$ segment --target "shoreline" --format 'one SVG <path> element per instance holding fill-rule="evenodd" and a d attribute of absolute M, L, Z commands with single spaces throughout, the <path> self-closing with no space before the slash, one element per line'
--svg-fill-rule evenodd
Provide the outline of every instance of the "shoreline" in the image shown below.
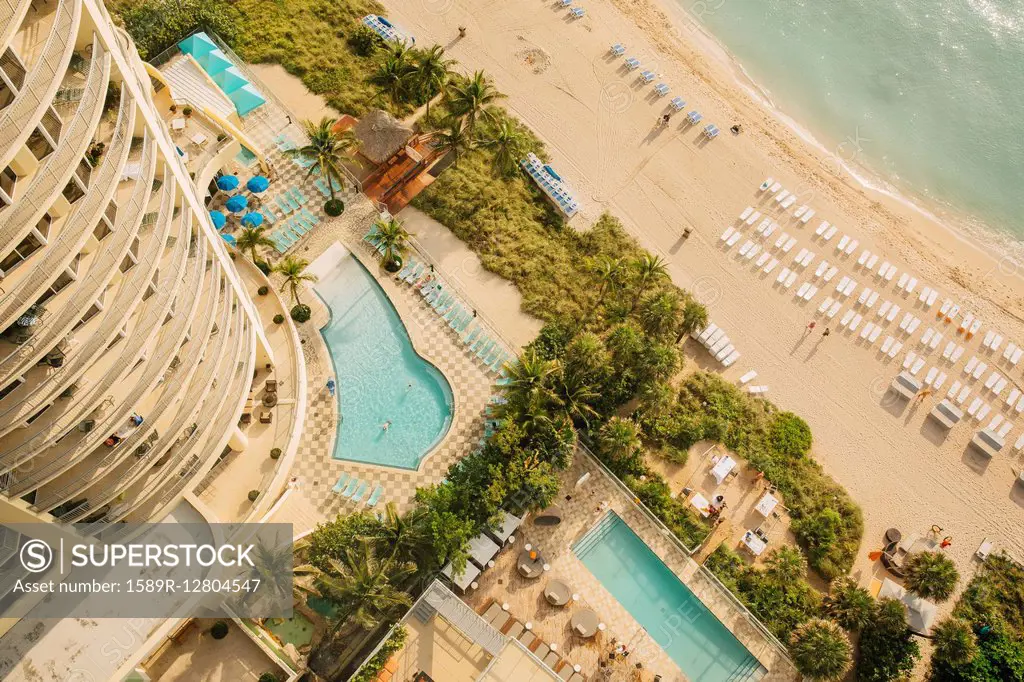
<path fill-rule="evenodd" d="M 836 159 L 839 167 L 851 178 L 860 190 L 879 194 L 915 212 L 962 242 L 998 261 L 1007 257 L 1013 259 L 1015 269 L 1024 264 L 1024 242 L 1008 230 L 993 225 L 988 221 L 948 202 L 927 195 L 909 186 L 902 187 L 882 178 L 876 169 L 865 163 L 851 163 L 830 152 L 824 137 L 816 134 L 812 128 L 786 112 L 771 96 L 771 91 L 752 76 L 743 64 L 709 28 L 679 4 L 679 0 L 655 0 L 679 33 L 683 33 L 683 27 L 688 27 L 694 43 L 705 57 L 710 58 L 730 73 L 736 86 L 774 118 L 825 159 Z"/>

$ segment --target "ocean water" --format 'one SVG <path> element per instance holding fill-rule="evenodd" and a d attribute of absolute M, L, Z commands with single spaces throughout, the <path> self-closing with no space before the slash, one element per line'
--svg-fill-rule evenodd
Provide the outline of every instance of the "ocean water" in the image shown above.
<path fill-rule="evenodd" d="M 332 311 L 330 322 L 321 331 L 330 354 L 337 379 L 338 429 L 333 458 L 410 469 L 417 468 L 422 457 L 430 451 L 449 429 L 453 413 L 453 397 L 451 387 L 441 372 L 416 353 L 403 323 L 384 291 L 356 259 L 349 255 L 317 283 L 316 291 Z"/>
<path fill-rule="evenodd" d="M 1021 209 L 1019 181 L 1024 147 L 1024 3 L 1015 0 L 678 0 L 737 60 L 778 109 L 812 133 L 838 161 L 860 167 L 909 198 L 921 197 L 925 206 L 950 207 L 983 223 L 986 227 L 1024 239 L 1024 213 Z"/>

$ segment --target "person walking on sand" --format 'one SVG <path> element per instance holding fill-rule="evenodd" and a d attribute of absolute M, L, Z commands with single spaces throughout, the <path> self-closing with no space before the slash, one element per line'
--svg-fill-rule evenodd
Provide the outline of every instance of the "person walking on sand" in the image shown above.
<path fill-rule="evenodd" d="M 823 339 L 824 338 L 829 336 L 830 334 L 831 333 L 829 328 L 827 327 L 826 327 L 822 334 Z"/>
<path fill-rule="evenodd" d="M 463 39 L 466 35 L 467 28 L 464 26 L 459 26 L 458 29 L 459 37 Z"/>
<path fill-rule="evenodd" d="M 919 403 L 923 402 L 925 398 L 929 396 L 933 393 L 932 389 L 928 388 L 923 388 L 915 397 L 915 403 Z"/>
<path fill-rule="evenodd" d="M 805 335 L 810 333 L 814 330 L 816 326 L 816 322 L 812 320 L 809 323 L 805 329 Z"/>

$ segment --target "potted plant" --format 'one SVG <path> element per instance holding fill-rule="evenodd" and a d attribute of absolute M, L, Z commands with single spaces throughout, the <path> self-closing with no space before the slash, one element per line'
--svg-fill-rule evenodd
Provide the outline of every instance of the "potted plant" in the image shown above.
<path fill-rule="evenodd" d="M 282 324 L 285 320 L 284 316 L 283 315 L 279 313 L 274 315 L 273 320 L 275 324 Z"/>
<path fill-rule="evenodd" d="M 265 672 L 258 677 L 258 682 L 279 682 L 279 677 L 275 673 L 271 672 Z"/>
<path fill-rule="evenodd" d="M 265 285 L 263 285 L 258 288 L 257 292 L 259 296 L 266 296 L 269 292 L 269 287 Z"/>
<path fill-rule="evenodd" d="M 326 201 L 324 206 L 324 210 L 327 215 L 331 217 L 335 217 L 339 216 L 344 212 L 345 206 L 344 202 L 341 199 L 333 198 Z"/>
<path fill-rule="evenodd" d="M 260 491 L 254 489 L 249 491 L 248 495 L 248 499 L 250 502 L 254 502 L 258 499 L 260 495 Z"/>
<path fill-rule="evenodd" d="M 283 451 L 279 448 L 275 447 L 270 451 L 270 455 L 271 459 L 277 460 L 281 455 Z"/>
<path fill-rule="evenodd" d="M 229 626 L 227 622 L 223 620 L 217 620 L 211 628 L 210 632 L 213 638 L 219 640 L 226 637 L 229 631 Z"/>
<path fill-rule="evenodd" d="M 177 112 L 177 105 L 172 103 L 172 104 L 169 108 L 169 112 L 173 114 Z"/>
<path fill-rule="evenodd" d="M 290 313 L 293 320 L 300 323 L 303 323 L 309 320 L 311 316 L 311 310 L 309 306 L 304 304 L 297 304 L 291 309 Z"/>
<path fill-rule="evenodd" d="M 182 110 L 183 115 L 186 119 L 190 118 L 193 113 L 193 109 L 190 105 L 185 105 Z"/>
<path fill-rule="evenodd" d="M 410 235 L 405 229 L 401 221 L 391 218 L 387 220 L 378 220 L 375 224 L 378 247 L 382 254 L 382 265 L 386 271 L 393 273 L 401 269 L 404 253 L 407 247 L 407 241 Z"/>

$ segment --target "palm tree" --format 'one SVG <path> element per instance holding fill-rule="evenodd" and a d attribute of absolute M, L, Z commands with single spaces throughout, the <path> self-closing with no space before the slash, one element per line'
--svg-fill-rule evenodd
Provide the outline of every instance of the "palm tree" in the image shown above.
<path fill-rule="evenodd" d="M 287 256 L 274 266 L 274 271 L 281 275 L 283 280 L 280 290 L 290 289 L 291 296 L 296 305 L 302 305 L 298 293 L 304 282 L 314 283 L 319 280 L 315 275 L 305 272 L 305 268 L 309 265 L 309 261 L 293 256 Z"/>
<path fill-rule="evenodd" d="M 482 146 L 494 149 L 494 166 L 496 170 L 510 176 L 518 166 L 518 161 L 526 155 L 526 137 L 512 119 L 505 118 L 499 122 L 494 132 L 483 141 Z"/>
<path fill-rule="evenodd" d="M 681 317 L 679 296 L 674 290 L 663 290 L 644 300 L 639 316 L 640 321 L 644 329 L 649 335 L 659 338 L 670 333 L 673 329 L 678 327 Z"/>
<path fill-rule="evenodd" d="M 594 266 L 594 271 L 598 278 L 599 284 L 599 289 L 594 303 L 588 313 L 587 318 L 591 316 L 598 306 L 604 302 L 604 298 L 608 291 L 613 289 L 618 286 L 620 278 L 624 269 L 624 260 L 620 258 L 613 259 L 607 256 L 601 256 L 596 262 Z"/>
<path fill-rule="evenodd" d="M 829 591 L 823 599 L 824 612 L 846 630 L 851 631 L 859 630 L 867 624 L 873 616 L 875 605 L 874 600 L 868 591 L 857 585 L 856 581 L 847 576 L 841 576 L 831 582 Z"/>
<path fill-rule="evenodd" d="M 408 58 L 407 52 L 403 50 L 393 50 L 384 60 L 375 72 L 368 79 L 370 83 L 378 88 L 378 96 L 386 95 L 393 107 L 397 107 L 406 95 L 414 85 L 415 67 Z"/>
<path fill-rule="evenodd" d="M 249 251 L 252 260 L 254 264 L 260 263 L 257 250 L 260 246 L 273 247 L 275 243 L 266 236 L 266 228 L 260 226 L 255 227 L 243 227 L 241 231 L 236 237 L 236 248 L 242 251 Z"/>
<path fill-rule="evenodd" d="M 508 365 L 507 380 L 505 387 L 505 394 L 509 404 L 519 407 L 523 407 L 535 404 L 545 407 L 556 401 L 551 385 L 558 368 L 558 362 L 543 358 L 532 346 L 526 350 L 516 361 Z"/>
<path fill-rule="evenodd" d="M 910 555 L 904 563 L 905 583 L 906 588 L 924 599 L 931 599 L 941 602 L 948 600 L 952 595 L 959 577 L 958 572 L 955 565 L 949 557 L 938 552 L 917 552 Z"/>
<path fill-rule="evenodd" d="M 632 312 L 648 284 L 668 277 L 667 264 L 660 256 L 653 256 L 647 252 L 638 258 L 631 261 L 630 266 L 634 272 L 636 287 L 634 292 Z"/>
<path fill-rule="evenodd" d="M 326 679 L 338 679 L 342 670 L 360 646 L 360 640 L 351 630 L 343 632 L 350 625 L 365 633 L 374 629 L 400 609 L 411 607 L 412 597 L 397 586 L 406 583 L 417 569 L 413 562 L 400 562 L 390 558 L 380 558 L 369 541 L 362 539 L 356 547 L 347 548 L 339 560 L 329 558 L 329 568 L 316 580 L 320 593 L 339 608 L 337 618 L 331 631 L 324 636 L 311 654 L 309 666 Z"/>
<path fill-rule="evenodd" d="M 253 564 L 240 579 L 259 580 L 261 586 L 266 586 L 270 591 L 261 590 L 262 593 L 270 597 L 278 604 L 290 603 L 294 592 L 316 593 L 309 579 L 319 577 L 320 571 L 315 567 L 307 563 L 295 564 L 296 557 L 301 556 L 305 544 L 300 541 L 293 546 L 291 543 L 277 548 L 272 548 L 258 542 L 255 547 L 255 553 L 252 559 Z"/>
<path fill-rule="evenodd" d="M 841 679 L 852 666 L 852 648 L 848 636 L 836 623 L 820 619 L 813 619 L 797 627 L 792 633 L 789 650 L 798 671 L 808 680 L 831 681 Z"/>
<path fill-rule="evenodd" d="M 462 155 L 473 149 L 474 145 L 472 137 L 467 130 L 461 120 L 454 118 L 449 121 L 447 128 L 434 133 L 432 137 L 433 145 L 438 154 L 452 154 L 453 162 L 456 167 Z"/>
<path fill-rule="evenodd" d="M 432 537 L 429 526 L 423 525 L 429 522 L 425 508 L 417 506 L 404 514 L 399 513 L 394 502 L 387 502 L 383 516 L 372 538 L 381 550 L 386 550 L 388 558 L 395 560 L 411 560 L 421 565 L 423 559 L 432 555 Z"/>
<path fill-rule="evenodd" d="M 421 97 L 425 99 L 426 106 L 425 117 L 429 120 L 430 112 L 430 104 L 433 97 L 446 94 L 455 60 L 445 58 L 445 49 L 438 44 L 419 53 L 415 61 L 415 77 Z"/>
<path fill-rule="evenodd" d="M 807 563 L 801 551 L 794 547 L 784 545 L 771 552 L 765 561 L 766 573 L 778 583 L 788 584 L 804 577 L 807 570 Z"/>
<path fill-rule="evenodd" d="M 943 662 L 952 667 L 957 667 L 967 664 L 978 654 L 979 648 L 978 643 L 970 624 L 962 619 L 956 618 L 948 618 L 934 627 L 931 637 L 933 641 L 934 649 L 933 658 Z"/>
<path fill-rule="evenodd" d="M 582 422 L 589 431 L 589 419 L 598 415 L 597 411 L 591 405 L 599 398 L 599 394 L 591 384 L 585 381 L 579 373 L 572 373 L 562 372 L 556 388 L 559 400 L 567 416 L 575 422 Z"/>
<path fill-rule="evenodd" d="M 691 297 L 687 297 L 683 307 L 682 321 L 678 330 L 678 335 L 676 341 L 677 345 L 685 336 L 695 331 L 703 329 L 708 325 L 708 312 L 705 306 Z"/>
<path fill-rule="evenodd" d="M 617 417 L 613 417 L 599 429 L 596 443 L 598 452 L 604 457 L 614 461 L 622 461 L 630 458 L 642 447 L 639 435 L 639 428 L 633 420 Z"/>
<path fill-rule="evenodd" d="M 306 119 L 302 124 L 310 143 L 300 148 L 286 151 L 285 155 L 312 161 L 307 171 L 306 178 L 315 173 L 325 179 L 330 193 L 330 202 L 335 202 L 335 185 L 343 186 L 345 179 L 343 168 L 343 160 L 359 143 L 352 130 L 335 131 L 336 120 L 324 116 L 318 123 Z"/>
<path fill-rule="evenodd" d="M 394 218 L 386 220 L 378 220 L 374 225 L 376 231 L 378 247 L 382 249 L 383 265 L 386 269 L 393 267 L 405 253 L 410 235 L 405 229 L 402 222 Z"/>
<path fill-rule="evenodd" d="M 478 71 L 470 78 L 460 80 L 449 87 L 448 94 L 449 108 L 455 116 L 466 119 L 470 132 L 474 132 L 478 116 L 493 120 L 493 114 L 487 107 L 505 96 L 496 90 L 483 71 Z"/>

